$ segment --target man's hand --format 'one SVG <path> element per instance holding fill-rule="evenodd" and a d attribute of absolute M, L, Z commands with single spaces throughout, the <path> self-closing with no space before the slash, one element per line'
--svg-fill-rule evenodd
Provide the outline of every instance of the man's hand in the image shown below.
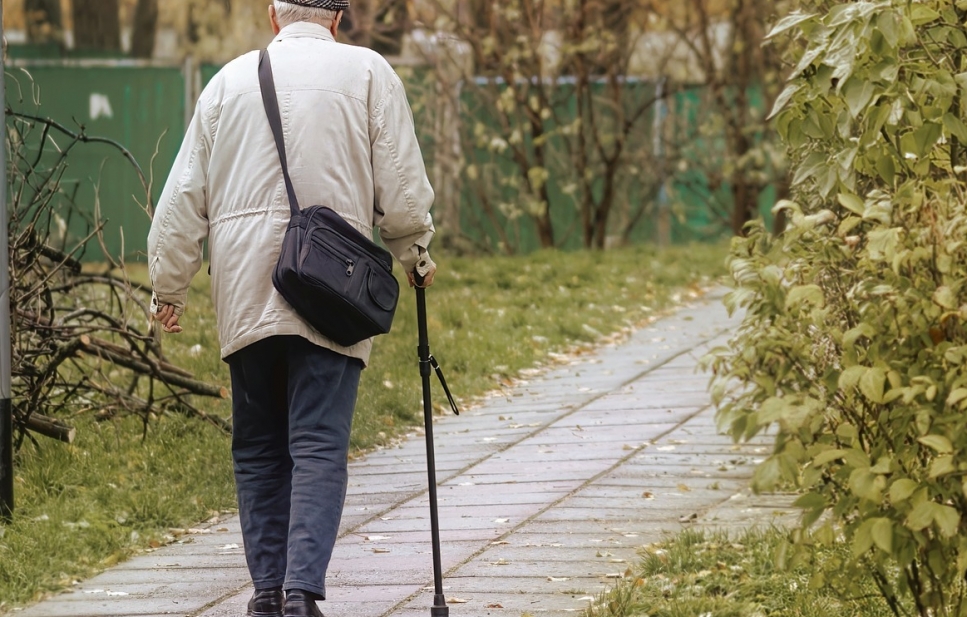
<path fill-rule="evenodd" d="M 177 324 L 180 316 L 175 313 L 175 307 L 169 304 L 165 304 L 160 307 L 157 313 L 151 317 L 161 323 L 163 331 L 167 333 L 179 333 L 183 331 L 182 327 Z"/>
<path fill-rule="evenodd" d="M 423 285 L 417 285 L 414 271 L 408 272 L 408 279 L 410 287 L 417 287 L 426 288 L 432 285 L 437 267 L 433 264 L 423 278 Z"/>

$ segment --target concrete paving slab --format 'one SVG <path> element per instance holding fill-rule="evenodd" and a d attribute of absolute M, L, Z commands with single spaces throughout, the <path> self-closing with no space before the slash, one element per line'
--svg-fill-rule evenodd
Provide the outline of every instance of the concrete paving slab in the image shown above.
<path fill-rule="evenodd" d="M 592 595 L 603 591 L 613 585 L 615 579 L 604 579 L 597 577 L 580 576 L 562 577 L 567 581 L 553 581 L 538 572 L 531 576 L 497 580 L 485 577 L 465 576 L 452 576 L 447 579 L 448 588 L 446 595 L 460 597 L 478 593 L 491 594 L 497 592 L 509 599 L 516 595 L 527 595 L 534 594 L 540 597 L 550 594 L 566 596 L 570 600 L 579 600 L 581 595 L 572 592 L 579 592 L 583 595 Z M 526 598 L 522 600 L 529 602 Z"/>
<path fill-rule="evenodd" d="M 642 537 L 639 533 L 630 538 L 620 533 L 596 532 L 582 533 L 578 532 L 564 533 L 541 533 L 529 525 L 516 532 L 500 543 L 491 546 L 503 546 L 513 548 L 551 547 L 563 550 L 574 548 L 589 549 L 595 550 L 617 548 L 635 549 L 653 541 L 650 537 Z M 660 537 L 660 533 L 654 536 Z"/>

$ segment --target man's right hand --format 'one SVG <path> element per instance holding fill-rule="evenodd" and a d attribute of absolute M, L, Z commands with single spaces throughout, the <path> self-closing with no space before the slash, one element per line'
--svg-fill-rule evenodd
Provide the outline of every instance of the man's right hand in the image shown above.
<path fill-rule="evenodd" d="M 416 281 L 416 275 L 415 271 L 408 272 L 408 278 L 410 287 L 414 287 L 427 288 L 433 284 L 434 276 L 437 269 L 435 265 L 431 265 L 430 269 L 427 271 L 426 275 L 424 275 L 422 284 L 418 285 Z"/>

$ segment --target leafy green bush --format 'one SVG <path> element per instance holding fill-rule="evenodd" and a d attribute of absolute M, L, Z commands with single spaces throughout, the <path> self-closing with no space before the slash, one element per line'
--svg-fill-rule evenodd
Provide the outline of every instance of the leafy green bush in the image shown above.
<path fill-rule="evenodd" d="M 734 241 L 730 265 L 736 288 L 727 299 L 731 309 L 746 309 L 746 319 L 732 342 L 711 357 L 720 424 L 736 438 L 747 438 L 774 424 L 778 428 L 774 453 L 756 471 L 755 485 L 762 490 L 790 482 L 801 489 L 802 527 L 793 533 L 788 559 L 808 558 L 810 545 L 828 545 L 841 533 L 851 545 L 852 557 L 828 561 L 813 584 L 835 584 L 852 594 L 850 569 L 870 570 L 895 614 L 903 614 L 908 601 L 919 616 L 967 615 L 967 527 L 967 332 L 967 191 L 958 177 L 966 172 L 964 107 L 967 0 L 840 2 L 814 0 L 806 3 L 816 12 L 795 14 L 778 23 L 771 36 L 794 32 L 801 44 L 792 80 L 775 105 L 775 122 L 797 165 L 794 182 L 798 203 L 779 202 L 791 222 L 781 237 L 771 238 L 759 223 L 748 228 L 748 237 Z"/>

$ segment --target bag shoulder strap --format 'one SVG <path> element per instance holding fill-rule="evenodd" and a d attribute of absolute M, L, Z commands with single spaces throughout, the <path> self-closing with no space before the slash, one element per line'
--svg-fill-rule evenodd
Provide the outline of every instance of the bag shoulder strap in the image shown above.
<path fill-rule="evenodd" d="M 296 218 L 301 212 L 288 170 L 287 163 L 281 117 L 269 55 L 266 49 L 260 51 L 258 70 L 260 87 L 264 107 L 268 121 L 273 133 L 280 161 L 289 201 L 291 215 Z"/>

